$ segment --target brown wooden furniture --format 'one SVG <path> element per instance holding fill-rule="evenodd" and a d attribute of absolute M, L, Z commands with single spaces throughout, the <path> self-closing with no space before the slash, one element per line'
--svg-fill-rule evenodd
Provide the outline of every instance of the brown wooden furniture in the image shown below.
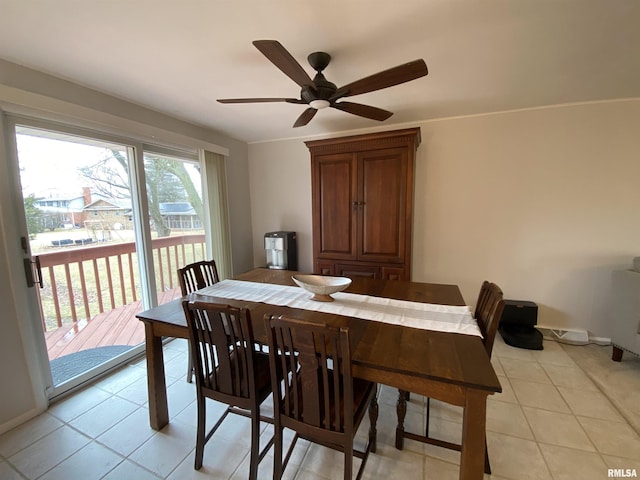
<path fill-rule="evenodd" d="M 487 356 L 491 357 L 493 344 L 497 330 L 504 308 L 503 292 L 495 283 L 491 283 L 485 280 L 481 287 L 476 305 L 474 317 L 477 321 L 483 337 L 483 342 Z M 429 432 L 430 397 L 427 397 L 426 422 L 425 435 L 420 435 L 405 431 L 401 426 L 406 413 L 406 402 L 409 398 L 409 392 L 399 389 L 399 397 L 397 405 L 399 424 L 396 434 L 396 448 L 403 449 L 403 439 L 406 438 L 454 450 L 461 451 L 463 446 L 431 437 Z M 491 474 L 490 464 L 485 436 L 485 473 Z"/>
<path fill-rule="evenodd" d="M 481 480 L 483 475 L 485 442 L 486 397 L 502 390 L 480 337 L 475 336 L 418 329 L 349 317 L 244 301 L 207 297 L 208 300 L 250 309 L 256 341 L 267 342 L 262 318 L 265 314 L 293 316 L 300 319 L 349 328 L 354 377 L 405 390 L 463 407 L 463 427 L 460 480 Z M 178 300 L 150 309 L 137 315 L 145 324 L 150 423 L 153 429 L 160 429 L 169 422 L 162 345 L 163 337 L 187 337 L 186 319 Z M 450 305 L 464 305 L 464 301 L 457 286 L 400 281 L 390 281 L 355 277 L 347 292 L 420 302 Z M 256 269 L 235 277 L 239 280 L 287 285 L 294 285 L 290 276 L 296 272 L 265 269 Z"/>
<path fill-rule="evenodd" d="M 218 282 L 219 278 L 216 265 L 214 260 L 208 260 L 191 263 L 177 270 L 178 277 L 182 295 L 185 296 L 197 290 Z M 187 382 L 191 383 L 194 375 L 194 370 L 193 357 L 189 353 L 188 363 Z"/>
<path fill-rule="evenodd" d="M 247 309 L 196 300 L 184 300 L 182 304 L 186 317 L 192 356 L 196 374 L 197 410 L 198 418 L 194 468 L 198 470 L 202 467 L 204 447 L 229 413 L 239 414 L 251 418 L 250 480 L 256 480 L 259 461 L 263 458 L 273 441 L 273 436 L 261 453 L 259 448 L 260 426 L 260 405 L 271 394 L 271 384 L 268 355 L 261 352 L 254 339 L 250 314 Z M 227 409 L 207 434 L 206 432 L 206 397 L 228 405 Z"/>
<path fill-rule="evenodd" d="M 474 315 L 484 338 L 484 343 L 487 353 L 491 358 L 494 341 L 496 334 L 504 308 L 503 292 L 499 286 L 494 283 L 491 283 L 485 280 L 482 285 L 479 294 Z"/>
<path fill-rule="evenodd" d="M 352 480 L 353 455 L 362 460 L 356 479 L 361 477 L 370 451 L 375 451 L 376 441 L 376 424 L 378 408 L 376 399 L 377 387 L 375 383 L 352 377 L 349 329 L 308 322 L 282 316 L 267 316 L 265 318 L 274 404 L 274 422 L 275 430 L 273 479 L 280 480 L 299 437 L 344 453 L 344 480 Z M 368 407 L 370 420 L 369 440 L 364 451 L 355 450 L 353 444 L 354 438 Z M 296 432 L 283 461 L 283 433 L 285 427 Z"/>
<path fill-rule="evenodd" d="M 178 277 L 183 295 L 187 295 L 192 292 L 213 284 L 219 282 L 219 277 L 214 259 L 203 261 L 195 262 L 178 269 Z"/>
<path fill-rule="evenodd" d="M 411 251 L 415 152 L 420 142 L 420 128 L 305 142 L 311 153 L 312 180 L 313 246 L 314 271 L 321 274 L 345 276 L 368 276 L 372 278 L 409 280 L 411 276 Z"/>

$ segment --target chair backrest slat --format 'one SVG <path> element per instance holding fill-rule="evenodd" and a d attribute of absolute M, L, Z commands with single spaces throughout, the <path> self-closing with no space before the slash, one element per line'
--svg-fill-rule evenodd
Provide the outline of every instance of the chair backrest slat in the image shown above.
<path fill-rule="evenodd" d="M 482 284 L 477 300 L 474 314 L 474 318 L 479 318 L 487 303 L 490 295 L 490 282 L 485 279 Z"/>
<path fill-rule="evenodd" d="M 503 293 L 499 286 L 494 283 L 485 280 L 482 285 L 478 298 L 475 311 L 475 317 L 482 334 L 485 348 L 489 356 L 491 356 L 496 333 L 504 308 L 504 304 Z"/>
<path fill-rule="evenodd" d="M 271 372 L 274 389 L 274 405 L 275 415 L 285 416 L 300 422 L 330 431 L 341 432 L 353 425 L 353 392 L 348 330 L 310 323 L 286 317 L 265 316 L 271 363 Z"/>
<path fill-rule="evenodd" d="M 192 263 L 178 269 L 178 276 L 181 289 L 182 295 L 185 296 L 195 291 L 219 282 L 219 278 L 216 265 L 214 260 L 206 260 Z"/>
<path fill-rule="evenodd" d="M 297 338 L 294 342 L 294 355 L 297 355 L 299 378 L 302 393 L 300 402 L 301 409 L 306 423 L 309 423 L 315 426 L 321 426 L 323 415 L 321 408 L 326 401 L 327 392 L 322 387 L 323 384 L 319 377 L 321 373 L 321 364 L 318 360 L 317 355 L 322 353 L 316 351 L 315 344 L 315 339 L 312 331 L 304 329 L 297 332 L 291 330 L 291 339 L 295 333 Z M 322 397 L 325 397 L 324 402 L 320 402 Z M 298 412 L 298 420 L 302 419 Z"/>
<path fill-rule="evenodd" d="M 249 311 L 247 309 L 195 300 L 184 300 L 183 305 L 191 337 L 197 386 L 237 397 L 248 398 L 255 395 L 254 388 L 254 353 L 255 345 Z"/>

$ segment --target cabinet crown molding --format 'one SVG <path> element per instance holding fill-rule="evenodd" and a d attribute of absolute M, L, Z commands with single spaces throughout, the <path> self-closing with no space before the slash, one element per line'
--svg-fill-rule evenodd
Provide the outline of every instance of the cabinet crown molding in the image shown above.
<path fill-rule="evenodd" d="M 325 154 L 354 151 L 374 150 L 399 146 L 408 146 L 415 150 L 421 143 L 420 127 L 413 128 L 349 136 L 310 141 L 306 141 L 305 144 L 313 154 Z"/>

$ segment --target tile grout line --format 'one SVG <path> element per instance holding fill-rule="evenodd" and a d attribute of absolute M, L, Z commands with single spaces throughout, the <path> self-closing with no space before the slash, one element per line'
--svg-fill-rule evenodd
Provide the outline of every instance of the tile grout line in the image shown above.
<path fill-rule="evenodd" d="M 524 420 L 532 435 L 532 439 L 527 439 L 512 433 L 503 433 L 499 431 L 492 431 L 488 430 L 486 432 L 503 436 L 535 443 L 538 454 L 542 460 L 549 478 L 556 478 L 557 472 L 553 471 L 542 450 L 541 446 L 550 447 L 559 447 L 576 452 L 595 454 L 607 468 L 610 463 L 605 459 L 605 455 L 623 460 L 630 460 L 624 457 L 620 457 L 614 454 L 605 454 L 599 451 L 597 447 L 578 419 L 579 417 L 564 396 L 545 368 L 545 365 L 566 366 L 570 366 L 557 363 L 540 362 L 539 358 L 532 357 L 526 360 L 521 358 L 516 358 L 505 356 L 496 355 L 495 357 L 503 371 L 503 377 L 510 385 L 514 401 L 510 402 L 500 400 L 498 394 L 490 402 L 499 402 L 502 404 L 517 405 L 519 409 L 523 412 Z M 539 441 L 532 427 L 529 419 L 522 408 L 524 408 L 511 383 L 512 379 L 507 374 L 503 367 L 502 363 L 509 360 L 517 360 L 529 363 L 535 362 L 544 372 L 549 383 L 539 382 L 533 382 L 525 378 L 518 378 L 517 380 L 543 385 L 552 385 L 562 400 L 568 406 L 568 412 L 559 412 L 545 408 L 540 408 L 536 406 L 526 406 L 529 408 L 565 415 L 569 415 L 577 421 L 580 429 L 594 448 L 594 452 L 571 446 L 565 446 Z M 87 443 L 40 475 L 41 477 L 49 472 L 89 445 L 93 442 L 103 448 L 116 455 L 116 458 L 121 460 L 107 472 L 103 474 L 102 478 L 109 475 L 116 469 L 128 461 L 133 465 L 142 471 L 147 472 L 155 478 L 160 478 L 164 480 L 175 474 L 177 470 L 189 456 L 193 454 L 192 448 L 175 466 L 167 475 L 160 475 L 150 470 L 146 467 L 130 459 L 131 455 L 149 441 L 157 432 L 140 444 L 136 446 L 132 452 L 128 455 L 124 455 L 117 452 L 97 439 L 101 435 L 113 428 L 139 410 L 147 410 L 145 406 L 121 396 L 118 394 L 140 379 L 136 379 L 116 392 L 115 393 L 100 387 L 100 381 L 92 384 L 102 392 L 108 395 L 104 400 L 90 407 L 78 414 L 68 420 L 64 420 L 51 412 L 44 412 L 60 423 L 55 429 L 34 441 L 30 441 L 30 443 L 13 454 L 14 455 L 52 434 L 65 426 L 79 434 L 89 439 Z M 135 406 L 134 411 L 130 413 L 116 423 L 109 426 L 105 431 L 94 437 L 83 432 L 69 423 L 110 398 L 117 398 L 128 402 Z M 572 362 L 572 367 L 576 367 L 585 374 L 589 381 L 595 388 L 594 392 L 598 392 L 603 394 L 615 411 L 621 414 L 621 419 L 615 423 L 628 424 L 637 435 L 638 433 L 632 422 L 629 419 L 611 399 L 611 397 L 603 390 L 603 386 L 598 383 L 593 376 L 586 371 L 584 366 L 572 357 L 561 344 L 560 346 L 563 352 L 568 355 Z M 313 470 L 308 470 L 303 466 L 305 461 L 310 458 L 312 448 L 307 445 L 297 471 L 291 478 L 303 478 L 312 471 L 318 480 L 326 477 L 326 475 L 318 473 Z M 423 471 L 425 471 L 425 461 L 431 459 L 451 465 L 459 467 L 459 463 L 456 463 L 449 458 L 445 459 L 438 456 L 433 456 L 425 452 L 412 452 L 421 457 Z M 246 452 L 238 462 L 228 478 L 231 479 L 241 471 L 244 471 L 242 467 L 250 453 Z M 0 461 L 4 461 L 8 467 L 13 471 L 21 478 L 28 480 L 36 480 L 25 477 L 23 473 L 15 467 L 11 461 L 5 456 L 0 456 Z M 182 409 L 174 414 L 171 419 L 172 422 L 178 422 L 191 428 L 191 424 L 175 419 L 179 414 L 189 407 L 189 404 Z M 447 412 L 438 411 L 446 417 L 438 416 L 443 420 L 457 424 L 460 423 L 446 416 Z M 420 416 L 424 422 L 425 409 L 424 402 L 420 402 Z M 589 355 L 597 355 L 595 358 L 599 363 L 603 361 L 602 356 L 597 352 L 588 352 Z M 519 480 L 495 471 L 493 475 L 498 475 L 502 478 L 514 480 Z M 594 418 L 598 420 L 606 420 L 597 417 L 583 416 L 585 418 Z M 578 390 L 582 389 L 569 386 L 563 388 Z M 171 385 L 180 381 L 180 377 L 171 382 Z M 390 411 L 392 414 L 393 406 L 390 406 Z M 392 448 L 392 444 L 388 444 L 389 448 Z M 292 463 L 291 468 L 295 467 Z M 140 364 L 142 368 L 145 365 Z"/>
<path fill-rule="evenodd" d="M 524 411 L 524 405 L 522 405 L 518 396 L 514 389 L 513 393 L 518 405 L 522 411 L 526 423 L 533 436 L 533 440 L 536 445 L 536 449 L 539 453 L 543 461 L 550 478 L 554 478 L 553 470 L 549 464 L 546 456 L 539 445 L 549 445 L 554 447 L 569 448 L 577 451 L 591 453 L 596 453 L 605 466 L 607 465 L 601 453 L 596 446 L 577 418 L 571 407 L 564 398 L 553 381 L 549 376 L 544 367 L 543 363 L 539 362 L 537 358 L 533 358 L 529 361 L 535 362 L 541 368 L 549 382 L 548 384 L 540 382 L 530 381 L 532 383 L 536 383 L 552 385 L 569 410 L 571 417 L 575 419 L 580 429 L 588 440 L 590 444 L 594 447 L 595 452 L 589 452 L 585 450 L 564 446 L 545 443 L 539 440 L 533 427 L 528 417 Z M 511 379 L 502 364 L 502 360 L 499 354 L 498 359 L 508 381 L 511 383 Z M 566 413 L 535 407 L 528 407 L 559 414 L 567 415 Z M 574 364 L 575 362 L 571 359 Z"/>
<path fill-rule="evenodd" d="M 587 377 L 593 383 L 597 390 L 605 396 L 611 405 L 622 417 L 625 421 L 625 423 L 629 425 L 640 439 L 640 431 L 634 426 L 634 422 L 630 419 L 628 415 L 618 407 L 617 402 L 613 401 L 607 389 L 600 385 L 600 383 L 589 371 L 584 369 L 579 363 L 575 362 L 577 366 Z M 563 350 L 566 353 L 563 346 L 560 345 Z"/>
<path fill-rule="evenodd" d="M 595 452 L 589 452 L 586 450 L 566 446 L 550 444 L 538 440 L 535 432 L 531 426 L 529 419 L 525 413 L 525 418 L 532 432 L 538 448 L 551 477 L 554 477 L 552 470 L 544 453 L 540 447 L 540 445 L 549 445 L 555 447 L 567 448 L 581 452 L 596 453 L 605 466 L 607 465 L 601 453 L 593 441 L 590 435 L 586 431 L 578 419 L 575 413 L 558 388 L 558 387 L 549 376 L 545 369 L 543 364 L 536 359 L 533 360 L 538 363 L 545 373 L 560 396 L 567 406 L 578 426 L 588 440 L 590 445 L 594 448 Z M 571 359 L 574 364 L 575 362 Z"/>

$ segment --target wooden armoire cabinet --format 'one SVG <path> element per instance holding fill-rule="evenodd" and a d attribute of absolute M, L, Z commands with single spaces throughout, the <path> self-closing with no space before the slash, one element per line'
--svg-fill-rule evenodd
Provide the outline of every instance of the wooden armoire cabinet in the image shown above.
<path fill-rule="evenodd" d="M 374 278 L 409 280 L 411 276 L 411 249 L 415 153 L 420 141 L 420 128 L 413 128 L 393 131 L 305 142 L 311 153 L 312 185 L 313 243 L 314 269 L 318 274 L 345 276 L 366 276 Z"/>

